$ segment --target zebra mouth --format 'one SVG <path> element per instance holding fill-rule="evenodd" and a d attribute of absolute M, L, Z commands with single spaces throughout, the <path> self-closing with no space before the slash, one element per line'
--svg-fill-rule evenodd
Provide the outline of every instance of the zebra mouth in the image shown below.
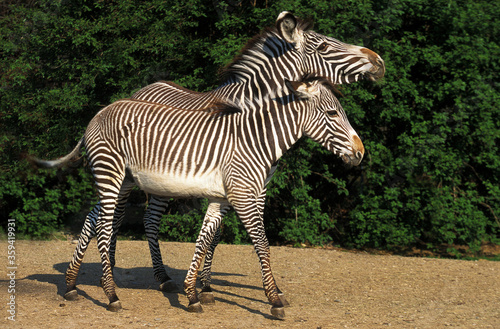
<path fill-rule="evenodd" d="M 341 154 L 343 155 L 340 155 L 340 157 L 343 161 L 346 166 L 349 167 L 353 166 L 353 163 L 352 158 L 345 154 Z"/>
<path fill-rule="evenodd" d="M 365 77 L 369 80 L 374 81 L 378 80 L 384 76 L 385 74 L 385 66 L 384 62 L 380 59 L 381 60 L 377 60 L 374 64 L 372 61 L 373 66 L 371 70 L 365 73 Z"/>
<path fill-rule="evenodd" d="M 343 161 L 346 166 L 350 167 L 354 166 L 358 166 L 361 162 L 363 157 L 362 153 L 358 151 L 355 157 L 352 157 L 346 154 L 341 154 L 340 157 Z"/>

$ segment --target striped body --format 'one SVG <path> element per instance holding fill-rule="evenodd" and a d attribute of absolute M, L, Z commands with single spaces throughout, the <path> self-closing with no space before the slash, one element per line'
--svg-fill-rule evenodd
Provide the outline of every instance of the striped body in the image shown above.
<path fill-rule="evenodd" d="M 367 48 L 346 44 L 335 39 L 317 33 L 308 29 L 308 23 L 298 20 L 292 24 L 296 25 L 288 34 L 282 22 L 291 18 L 289 14 L 283 12 L 278 18 L 276 28 L 268 29 L 248 42 L 241 54 L 224 71 L 225 80 L 223 84 L 213 91 L 202 93 L 190 91 L 171 82 L 157 82 L 143 88 L 134 94 L 131 98 L 190 109 L 197 109 L 206 107 L 221 97 L 237 102 L 246 99 L 260 99 L 264 93 L 281 88 L 286 80 L 300 80 L 306 77 L 326 77 L 332 82 L 338 84 L 354 82 L 364 78 L 374 80 L 381 78 L 385 72 L 384 62 L 377 54 Z M 217 232 L 216 239 L 205 259 L 205 266 L 201 276 L 203 291 L 211 292 L 210 281 L 211 264 L 214 250 L 221 233 Z M 158 250 L 153 257 L 154 269 L 161 269 L 164 264 L 154 264 L 154 259 L 162 260 Z M 160 281 L 169 276 L 165 273 L 160 276 L 156 276 Z M 160 217 L 156 218 L 148 217 L 159 222 Z M 270 181 L 272 174 L 271 172 L 266 181 Z M 265 187 L 260 195 L 265 196 Z M 265 201 L 261 200 L 263 210 Z M 153 195 L 152 201 L 157 202 Z"/>
<path fill-rule="evenodd" d="M 262 218 L 261 200 L 266 181 L 273 164 L 303 135 L 309 136 L 349 164 L 356 165 L 361 161 L 364 151 L 361 141 L 350 125 L 330 86 L 321 79 L 305 83 L 287 83 L 287 87 L 254 103 L 245 101 L 236 112 L 234 105 L 222 105 L 206 110 L 190 111 L 138 100 L 124 100 L 113 103 L 99 112 L 90 123 L 82 140 L 94 175 L 99 195 L 99 202 L 93 212 L 98 213 L 97 228 L 98 242 L 103 268 L 103 287 L 110 301 L 110 309 L 118 308 L 119 303 L 114 287 L 109 256 L 109 249 L 117 200 L 135 184 L 156 196 L 169 197 L 207 197 L 211 203 L 198 239 L 192 263 L 185 280 L 184 287 L 192 309 L 197 310 L 200 304 L 195 289 L 196 277 L 201 261 L 213 239 L 225 210 L 230 205 L 234 208 L 252 240 L 260 260 L 265 291 L 273 307 L 273 315 L 280 317 L 283 305 L 278 296 L 278 290 L 271 272 L 269 260 L 269 247 L 265 234 Z M 67 161 L 78 152 L 81 142 L 71 154 L 59 160 L 39 163 L 48 166 L 55 166 Z"/>
<path fill-rule="evenodd" d="M 209 108 L 221 100 L 230 100 L 236 102 L 250 101 L 257 108 L 260 100 L 268 93 L 282 88 L 286 79 L 291 81 L 300 80 L 306 77 L 325 77 L 337 84 L 354 82 L 363 78 L 375 80 L 383 76 L 385 71 L 384 61 L 370 49 L 343 43 L 335 39 L 327 37 L 310 30 L 311 25 L 296 18 L 285 11 L 277 19 L 276 26 L 265 30 L 248 42 L 238 57 L 225 69 L 223 83 L 213 91 L 202 93 L 194 92 L 169 82 L 159 82 L 146 86 L 134 94 L 132 98 L 189 110 Z M 152 194 L 144 220 L 154 268 L 155 278 L 161 282 L 160 288 L 169 281 L 171 289 L 176 288 L 164 269 L 157 238 L 160 218 L 167 206 L 168 198 L 163 198 Z M 96 234 L 97 210 L 87 216 L 78 245 L 66 275 L 68 291 L 74 289 L 77 273 L 90 239 Z M 118 198 L 110 250 L 110 263 L 114 265 L 116 237 L 123 218 L 125 205 L 130 189 L 122 187 Z M 176 196 L 189 195 L 189 185 L 195 186 L 200 183 L 210 185 L 209 181 L 204 180 L 174 183 L 176 178 L 170 174 L 170 179 L 165 183 L 164 190 L 173 190 L 178 185 Z M 214 243 L 205 258 L 205 266 L 201 276 L 203 291 L 210 291 L 210 265 L 219 236 L 217 232 Z M 157 177 L 138 172 L 136 181 L 151 194 L 152 191 L 143 180 L 157 182 Z M 265 192 L 265 187 L 260 193 L 260 211 L 263 212 Z M 276 167 L 272 168 L 266 182 L 269 181 Z M 230 208 L 227 206 L 220 211 L 224 214 Z M 214 203 L 215 209 L 220 206 Z"/>

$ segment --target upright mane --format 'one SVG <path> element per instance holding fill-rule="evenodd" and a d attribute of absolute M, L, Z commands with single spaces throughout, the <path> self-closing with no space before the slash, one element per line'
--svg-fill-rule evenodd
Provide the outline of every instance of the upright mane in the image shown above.
<path fill-rule="evenodd" d="M 260 33 L 249 39 L 239 52 L 239 53 L 231 62 L 221 69 L 219 75 L 222 80 L 233 74 L 237 73 L 241 71 L 241 69 L 236 67 L 246 56 L 251 56 L 251 52 L 254 52 L 258 44 L 263 44 L 268 37 L 273 36 L 280 37 L 278 38 L 283 39 L 278 30 L 275 26 L 270 26 L 263 29 Z M 302 20 L 304 19 L 297 18 L 297 28 L 306 31 L 312 29 L 314 25 L 313 21 L 309 19 Z"/>
<path fill-rule="evenodd" d="M 170 81 L 161 80 L 156 82 L 156 83 L 160 83 L 165 84 L 171 86 L 171 87 L 179 90 L 190 94 L 197 95 L 202 94 L 202 92 L 194 91 L 185 87 L 182 86 L 172 81 Z"/>

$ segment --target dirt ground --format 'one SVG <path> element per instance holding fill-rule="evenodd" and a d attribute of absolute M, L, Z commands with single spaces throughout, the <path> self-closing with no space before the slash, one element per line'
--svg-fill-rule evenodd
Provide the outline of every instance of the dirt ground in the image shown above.
<path fill-rule="evenodd" d="M 5 328 L 118 328 L 122 327 L 209 328 L 440 328 L 500 328 L 500 262 L 486 261 L 467 261 L 379 255 L 322 249 L 302 249 L 286 247 L 272 247 L 273 273 L 291 305 L 286 310 L 286 320 L 274 320 L 270 314 L 270 307 L 263 292 L 258 261 L 252 246 L 220 245 L 215 255 L 213 282 L 216 304 L 212 306 L 204 306 L 204 314 L 187 313 L 187 299 L 183 293 L 164 293 L 158 290 L 158 284 L 154 281 L 147 241 L 118 241 L 115 277 L 123 310 L 115 314 L 106 310 L 107 299 L 99 285 L 101 269 L 95 241 L 90 246 L 81 269 L 78 288 L 79 298 L 73 302 L 62 299 L 65 290 L 64 273 L 76 245 L 68 241 L 16 241 L 15 294 L 9 293 L 9 286 L 13 283 L 7 276 L 7 241 L 0 243 L 2 269 L 0 279 L 0 294 L 3 305 L 0 327 Z M 194 243 L 161 243 L 161 248 L 168 272 L 181 287 L 194 250 Z M 8 319 L 9 297 L 15 295 L 15 322 Z"/>

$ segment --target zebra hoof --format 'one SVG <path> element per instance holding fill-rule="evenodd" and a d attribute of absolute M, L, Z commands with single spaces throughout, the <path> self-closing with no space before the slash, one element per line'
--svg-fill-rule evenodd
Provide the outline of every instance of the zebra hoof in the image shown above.
<path fill-rule="evenodd" d="M 68 300 L 69 301 L 73 301 L 77 299 L 78 295 L 76 288 L 75 290 L 73 290 L 69 291 L 64 294 L 64 299 Z"/>
<path fill-rule="evenodd" d="M 107 308 L 109 310 L 107 311 L 117 312 L 122 310 L 121 302 L 118 299 L 117 301 L 110 303 Z"/>
<path fill-rule="evenodd" d="M 285 314 L 284 307 L 274 307 L 274 305 L 271 309 L 271 314 L 276 318 L 281 320 L 285 318 Z"/>
<path fill-rule="evenodd" d="M 198 295 L 199 301 L 200 299 L 201 304 L 207 305 L 211 305 L 215 304 L 215 301 L 214 296 L 212 292 L 202 292 Z"/>
<path fill-rule="evenodd" d="M 179 292 L 180 290 L 177 284 L 172 280 L 169 280 L 164 282 L 159 285 L 159 290 L 165 292 L 171 293 L 175 292 Z"/>
<path fill-rule="evenodd" d="M 283 293 L 279 293 L 278 296 L 282 303 L 284 307 L 288 307 L 290 306 L 289 302 L 286 299 Z"/>
<path fill-rule="evenodd" d="M 195 313 L 202 313 L 203 311 L 203 309 L 200 303 L 201 302 L 197 302 L 193 304 L 190 304 L 188 307 L 188 312 Z"/>

